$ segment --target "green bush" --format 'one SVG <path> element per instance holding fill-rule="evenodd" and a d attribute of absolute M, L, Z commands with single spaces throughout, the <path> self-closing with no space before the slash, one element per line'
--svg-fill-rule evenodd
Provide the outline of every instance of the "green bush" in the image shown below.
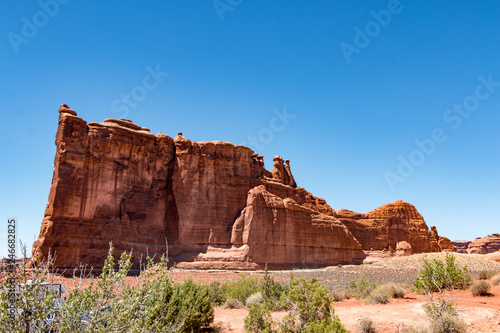
<path fill-rule="evenodd" d="M 222 292 L 221 283 L 219 282 L 214 281 L 208 285 L 208 290 L 210 297 L 215 305 L 221 305 L 226 301 Z"/>
<path fill-rule="evenodd" d="M 273 332 L 272 327 L 273 323 L 271 317 L 271 313 L 269 309 L 266 304 L 254 303 L 251 307 L 249 311 L 249 315 L 245 318 L 244 323 L 245 321 L 244 327 L 246 332 L 264 333 L 268 333 Z"/>
<path fill-rule="evenodd" d="M 473 295 L 476 296 L 485 296 L 489 295 L 489 290 L 491 289 L 491 285 L 488 282 L 484 280 L 481 280 L 477 282 L 477 283 L 470 287 L 470 291 L 471 290 Z"/>
<path fill-rule="evenodd" d="M 336 315 L 334 315 L 334 310 L 331 304 L 334 300 L 328 294 L 326 287 L 313 280 L 307 280 L 300 278 L 294 278 L 290 283 L 290 291 L 287 300 L 289 304 L 288 308 L 290 309 L 280 325 L 282 332 L 347 332 Z"/>
<path fill-rule="evenodd" d="M 0 325 L 2 332 L 29 332 L 37 330 L 43 331 L 50 330 L 50 325 L 46 323 L 45 319 L 50 316 L 58 316 L 59 310 L 55 306 L 56 296 L 55 292 L 47 291 L 43 289 L 43 284 L 49 281 L 50 267 L 52 263 L 50 259 L 47 263 L 40 263 L 37 257 L 33 258 L 33 269 L 28 268 L 28 260 L 26 256 L 26 247 L 21 244 L 21 247 L 24 254 L 24 259 L 14 272 L 7 270 L 0 271 Z M 11 306 L 15 312 L 10 312 L 9 306 Z"/>
<path fill-rule="evenodd" d="M 430 261 L 425 256 L 423 259 L 424 263 L 423 267 L 418 274 L 413 284 L 413 290 L 417 292 L 422 292 L 426 293 L 439 291 L 443 289 L 451 289 L 455 288 L 462 289 L 469 285 L 468 273 L 467 268 L 465 265 L 461 268 L 458 267 L 455 262 L 455 256 L 447 252 L 444 263 L 436 258 Z"/>
<path fill-rule="evenodd" d="M 287 295 L 289 291 L 289 285 L 283 285 L 275 281 L 270 275 L 267 268 L 267 264 L 266 263 L 264 274 L 261 282 L 259 288 L 262 294 L 264 301 L 267 305 L 269 309 L 274 310 L 280 310 L 285 308 L 286 304 L 282 301 L 285 295 Z"/>
<path fill-rule="evenodd" d="M 349 286 L 351 289 L 355 298 L 360 299 L 366 298 L 376 287 L 377 285 L 374 283 L 370 282 L 362 275 L 357 278 L 357 279 L 349 281 Z"/>
<path fill-rule="evenodd" d="M 255 275 L 247 277 L 242 272 L 238 278 L 224 283 L 221 288 L 221 291 L 224 299 L 237 299 L 241 304 L 245 304 L 246 299 L 253 294 L 259 291 L 259 281 L 257 276 Z"/>
<path fill-rule="evenodd" d="M 500 274 L 496 274 L 498 275 L 493 276 L 491 279 L 492 284 L 495 285 L 495 286 L 500 284 Z"/>
<path fill-rule="evenodd" d="M 327 289 L 315 280 L 296 279 L 292 278 L 289 286 L 290 288 L 288 293 L 282 295 L 283 301 L 289 310 L 281 323 L 271 321 L 270 311 L 266 303 L 262 304 L 253 304 L 248 316 L 245 320 L 245 329 L 249 332 L 278 332 L 285 333 L 306 332 L 313 333 L 334 332 L 343 333 L 348 331 L 343 326 L 337 316 L 334 315 L 334 310 L 331 306 L 332 298 L 328 296 Z M 273 325 L 277 329 L 272 329 Z"/>

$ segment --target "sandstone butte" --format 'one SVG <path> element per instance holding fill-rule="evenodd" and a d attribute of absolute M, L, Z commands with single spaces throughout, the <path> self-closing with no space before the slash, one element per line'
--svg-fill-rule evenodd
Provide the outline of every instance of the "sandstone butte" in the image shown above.
<path fill-rule="evenodd" d="M 33 254 L 46 258 L 50 254 L 55 255 L 55 268 L 72 269 L 82 264 L 98 268 L 102 266 L 111 241 L 116 253 L 133 250 L 134 268 L 147 255 L 158 258 L 168 250 L 169 261 L 182 268 L 221 269 L 262 269 L 267 262 L 270 269 L 311 268 L 332 265 L 362 263 L 370 250 L 383 250 L 401 254 L 456 250 L 450 241 L 429 228 L 414 206 L 402 201 L 387 204 L 365 214 L 333 209 L 322 199 L 297 186 L 288 161 L 276 155 L 271 173 L 264 168 L 263 156 L 244 146 L 221 141 L 193 142 L 179 133 L 174 139 L 162 133 L 154 135 L 147 129 L 124 119 L 106 119 L 104 123 L 86 122 L 64 103 L 60 109 L 53 177 L 48 202 L 39 235 L 33 246 Z"/>

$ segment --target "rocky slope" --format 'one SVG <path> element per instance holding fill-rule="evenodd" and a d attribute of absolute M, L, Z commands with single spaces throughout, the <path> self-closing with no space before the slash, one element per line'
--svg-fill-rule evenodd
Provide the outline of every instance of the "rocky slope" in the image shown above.
<path fill-rule="evenodd" d="M 102 265 L 111 241 L 118 252 L 133 250 L 135 265 L 146 255 L 160 257 L 168 248 L 169 258 L 181 267 L 248 269 L 262 268 L 267 262 L 270 268 L 316 267 L 339 264 L 360 263 L 366 256 L 363 250 L 396 248 L 400 241 L 399 250 L 407 253 L 443 250 L 439 236 L 430 231 L 422 217 L 412 205 L 400 201 L 380 207 L 364 215 L 344 210 L 335 211 L 322 199 L 297 186 L 288 160 L 275 155 L 272 172 L 265 170 L 262 156 L 243 146 L 220 141 L 193 142 L 179 133 L 174 139 L 162 133 L 156 134 L 127 120 L 106 119 L 103 123 L 87 123 L 63 103 L 59 111 L 59 125 L 56 137 L 56 152 L 54 173 L 47 206 L 39 237 L 35 242 L 33 252 L 46 258 L 51 253 L 56 255 L 55 267 L 72 268 L 81 263 L 96 267 Z"/>

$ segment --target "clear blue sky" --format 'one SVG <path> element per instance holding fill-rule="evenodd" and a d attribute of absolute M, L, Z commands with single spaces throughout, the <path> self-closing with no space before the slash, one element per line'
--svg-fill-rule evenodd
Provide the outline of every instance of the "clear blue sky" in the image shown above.
<path fill-rule="evenodd" d="M 247 0 L 187 1 L 83 1 L 53 0 L 29 1 L 5 0 L 0 2 L 0 64 L 2 123 L 0 145 L 2 150 L 0 203 L 1 207 L 0 256 L 6 252 L 7 217 L 17 217 L 19 237 L 30 246 L 38 233 L 46 205 L 52 177 L 59 104 L 66 103 L 88 122 L 110 118 L 127 118 L 144 127 L 174 136 L 181 130 L 190 140 L 222 140 L 246 144 L 264 156 L 267 169 L 272 168 L 272 157 L 278 154 L 289 160 L 298 185 L 323 198 L 335 209 L 346 208 L 363 213 L 399 199 L 415 204 L 429 225 L 436 225 L 440 233 L 453 239 L 469 239 L 500 231 L 499 205 L 500 73 L 500 2 L 496 1 L 312 1 L 251 1 Z M 283 115 L 284 109 L 290 116 L 284 121 L 275 114 Z M 419 149 L 415 139 L 428 145 Z"/>

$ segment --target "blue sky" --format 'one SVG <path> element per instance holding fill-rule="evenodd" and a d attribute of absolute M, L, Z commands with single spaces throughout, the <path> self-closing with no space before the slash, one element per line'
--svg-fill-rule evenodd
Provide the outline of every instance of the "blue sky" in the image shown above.
<path fill-rule="evenodd" d="M 7 0 L 0 2 L 0 66 L 2 121 L 0 144 L 2 151 L 0 203 L 1 207 L 0 256 L 6 253 L 7 218 L 14 217 L 18 219 L 18 236 L 30 246 L 40 229 L 52 178 L 59 104 L 66 103 L 88 122 L 110 118 L 127 118 L 155 133 L 161 132 L 174 136 L 180 131 L 190 140 L 220 140 L 246 144 L 264 156 L 267 169 L 272 168 L 272 157 L 278 154 L 289 160 L 298 185 L 325 199 L 335 209 L 346 208 L 363 213 L 399 199 L 415 204 L 429 225 L 436 225 L 440 234 L 456 239 L 470 239 L 500 231 L 499 217 L 495 214 L 499 202 L 500 122 L 500 3 L 496 1 L 351 1 L 259 1 L 237 0 L 196 1 L 91 1 L 51 0 L 31 1 Z"/>

